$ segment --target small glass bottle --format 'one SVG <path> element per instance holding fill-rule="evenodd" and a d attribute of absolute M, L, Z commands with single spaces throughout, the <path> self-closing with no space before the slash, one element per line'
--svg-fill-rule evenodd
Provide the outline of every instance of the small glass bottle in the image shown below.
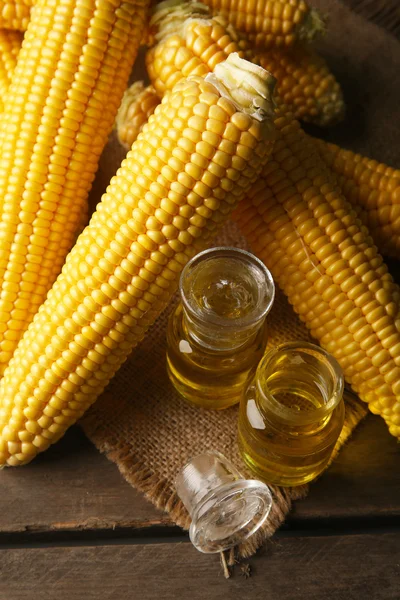
<path fill-rule="evenodd" d="M 194 457 L 184 466 L 176 478 L 175 485 L 178 494 L 189 513 L 192 520 L 189 532 L 190 538 L 194 546 L 200 551 L 206 553 L 216 553 L 227 549 L 245 541 L 259 529 L 268 517 L 272 504 L 272 496 L 267 486 L 258 480 L 245 480 L 235 467 L 223 455 L 216 451 L 209 451 Z"/>
<path fill-rule="evenodd" d="M 180 279 L 181 302 L 170 317 L 167 335 L 167 368 L 170 379 L 177 390 L 187 401 L 203 408 L 224 409 L 239 401 L 264 352 L 267 340 L 264 320 L 272 305 L 274 296 L 274 284 L 270 272 L 255 256 L 243 250 L 223 247 L 210 249 L 198 254 L 185 266 Z"/>
<path fill-rule="evenodd" d="M 312 480 L 321 473 L 328 463 L 344 422 L 343 377 L 341 369 L 335 358 L 314 344 L 293 342 L 285 344 L 269 351 L 260 362 L 254 379 L 242 399 L 239 415 L 239 449 L 246 465 L 263 481 L 284 486 L 300 485 Z"/>

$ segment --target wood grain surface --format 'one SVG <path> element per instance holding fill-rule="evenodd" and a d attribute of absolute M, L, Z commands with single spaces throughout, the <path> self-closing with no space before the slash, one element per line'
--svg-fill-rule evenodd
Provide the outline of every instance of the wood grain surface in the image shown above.
<path fill-rule="evenodd" d="M 114 466 L 90 444 L 77 427 L 70 430 L 62 441 L 24 468 L 3 470 L 0 479 L 0 543 L 5 541 L 37 539 L 64 539 L 66 534 L 74 533 L 76 537 L 85 538 L 89 533 L 117 537 L 123 533 L 130 536 L 134 531 L 155 526 L 172 526 L 167 515 L 159 511 L 125 481 Z M 385 518 L 400 519 L 400 445 L 388 434 L 384 421 L 371 415 L 357 429 L 350 444 L 345 447 L 328 471 L 312 486 L 309 496 L 296 504 L 288 522 L 291 527 L 306 527 L 308 522 L 328 520 L 333 523 L 340 519 L 349 520 L 354 524 L 356 520 Z"/>
<path fill-rule="evenodd" d="M 16 469 L 5 469 L 1 472 L 0 483 L 0 535 L 6 533 L 24 533 L 34 535 L 45 532 L 52 534 L 68 531 L 99 529 L 107 529 L 114 530 L 119 527 L 139 528 L 170 521 L 123 479 L 115 465 L 102 456 L 87 439 L 78 427 L 73 427 L 60 442 L 27 466 Z"/>
<path fill-rule="evenodd" d="M 400 38 L 400 4 L 399 0 L 344 0 L 346 4 L 350 6 L 354 10 L 366 18 L 374 22 L 384 28 L 395 36 Z"/>
<path fill-rule="evenodd" d="M 178 599 L 205 600 L 262 600 L 266 599 L 295 600 L 301 598 L 335 600 L 399 600 L 398 582 L 400 575 L 400 537 L 397 532 L 342 536 L 319 536 L 277 537 L 244 566 L 236 566 L 229 582 L 224 579 L 218 557 L 198 553 L 189 543 L 134 545 L 98 545 L 90 547 L 73 547 L 14 549 L 0 550 L 0 598 L 7 600 L 84 600 L 151 599 L 174 600 Z M 251 575 L 246 579 L 244 572 Z"/>
<path fill-rule="evenodd" d="M 303 501 L 296 502 L 293 512 L 290 516 L 291 521 L 311 519 L 347 519 L 353 521 L 357 519 L 373 519 L 379 517 L 400 518 L 400 444 L 387 431 L 387 426 L 381 418 L 370 415 L 357 427 L 350 441 L 330 467 L 319 479 L 311 485 L 309 496 Z"/>
<path fill-rule="evenodd" d="M 309 496 L 296 504 L 286 524 L 256 556 L 234 567 L 231 579 L 226 581 L 218 556 L 201 555 L 186 541 L 188 537 L 123 480 L 116 467 L 97 452 L 76 426 L 61 441 L 25 468 L 2 470 L 0 480 L 0 600 L 155 600 L 341 600 L 400 600 L 400 445 L 388 434 L 384 421 L 370 415 L 359 427 L 328 471 L 312 485 Z M 347 97 L 353 98 L 353 107 L 345 124 L 326 136 L 366 152 L 370 144 L 362 132 L 362 109 L 358 116 L 360 93 L 356 77 L 349 72 L 343 55 L 334 62 L 335 72 L 343 78 Z M 396 33 L 400 33 L 400 0 L 342 0 L 348 5 Z M 104 158 L 92 196 L 93 207 L 124 154 L 119 150 L 109 161 Z M 398 153 L 382 143 L 376 157 L 389 161 Z M 134 77 L 143 77 L 143 66 L 139 60 Z M 393 272 L 399 273 L 398 266 L 391 263 Z M 387 85 L 378 92 L 387 95 Z"/>

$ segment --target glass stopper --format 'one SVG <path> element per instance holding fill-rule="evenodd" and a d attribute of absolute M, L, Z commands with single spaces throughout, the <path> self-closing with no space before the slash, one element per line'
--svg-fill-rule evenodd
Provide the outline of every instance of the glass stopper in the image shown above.
<path fill-rule="evenodd" d="M 197 549 L 204 553 L 215 553 L 225 550 L 243 542 L 256 532 L 268 517 L 272 504 L 272 497 L 267 485 L 257 480 L 245 480 L 237 469 L 220 453 L 215 450 L 194 456 L 182 469 L 176 479 L 175 486 L 178 494 L 193 519 L 189 530 L 190 540 Z"/>

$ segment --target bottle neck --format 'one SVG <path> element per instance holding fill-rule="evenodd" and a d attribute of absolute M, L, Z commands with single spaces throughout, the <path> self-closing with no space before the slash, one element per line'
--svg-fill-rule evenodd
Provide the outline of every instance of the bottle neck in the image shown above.
<path fill-rule="evenodd" d="M 228 326 L 217 325 L 209 322 L 205 319 L 196 318 L 194 315 L 190 315 L 186 309 L 182 306 L 183 316 L 184 328 L 189 338 L 199 345 L 210 350 L 217 351 L 229 351 L 238 349 L 252 342 L 259 332 L 264 326 L 265 322 L 265 317 L 257 323 L 245 328 L 239 327 L 235 327 L 232 323 Z"/>
<path fill-rule="evenodd" d="M 266 353 L 258 366 L 254 382 L 254 397 L 257 410 L 262 416 L 270 421 L 282 424 L 290 428 L 298 428 L 310 431 L 323 426 L 331 417 L 335 409 L 341 401 L 343 392 L 343 377 L 339 366 L 334 359 L 321 349 L 311 344 L 294 342 L 285 344 Z"/>
<path fill-rule="evenodd" d="M 203 251 L 194 257 L 185 267 L 181 275 L 180 288 L 183 316 L 183 322 L 187 335 L 195 343 L 215 351 L 231 351 L 243 347 L 253 340 L 262 327 L 273 301 L 274 295 L 274 285 L 271 275 L 262 262 L 246 251 L 234 248 L 222 247 Z"/>
<path fill-rule="evenodd" d="M 291 414 L 275 410 L 273 405 L 274 399 L 260 392 L 255 383 L 251 394 L 254 398 L 253 406 L 250 407 L 251 415 L 250 420 L 254 420 L 257 428 L 264 429 L 267 422 L 269 429 L 274 429 L 278 432 L 285 431 L 287 435 L 292 434 L 296 436 L 314 434 L 323 429 L 327 424 L 331 418 L 334 409 L 328 411 L 323 414 L 314 416 L 308 415 L 306 419 L 301 413 L 293 413 Z"/>

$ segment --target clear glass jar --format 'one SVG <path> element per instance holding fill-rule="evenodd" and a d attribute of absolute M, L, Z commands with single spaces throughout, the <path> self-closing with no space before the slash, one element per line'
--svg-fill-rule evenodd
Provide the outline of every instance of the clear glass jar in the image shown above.
<path fill-rule="evenodd" d="M 274 285 L 270 271 L 253 255 L 241 249 L 221 247 L 207 250 L 197 255 L 185 266 L 180 279 L 181 302 L 170 317 L 167 333 L 167 368 L 170 379 L 177 390 L 187 401 L 203 408 L 224 409 L 239 401 L 264 352 L 267 341 L 265 319 L 272 305 L 274 296 Z"/>
<path fill-rule="evenodd" d="M 239 449 L 246 465 L 263 481 L 284 486 L 293 486 L 303 484 L 317 477 L 327 465 L 343 425 L 344 418 L 343 387 L 343 376 L 340 366 L 334 358 L 322 349 L 312 344 L 295 342 L 284 344 L 266 353 L 258 366 L 255 377 L 242 399 L 239 416 Z"/>

